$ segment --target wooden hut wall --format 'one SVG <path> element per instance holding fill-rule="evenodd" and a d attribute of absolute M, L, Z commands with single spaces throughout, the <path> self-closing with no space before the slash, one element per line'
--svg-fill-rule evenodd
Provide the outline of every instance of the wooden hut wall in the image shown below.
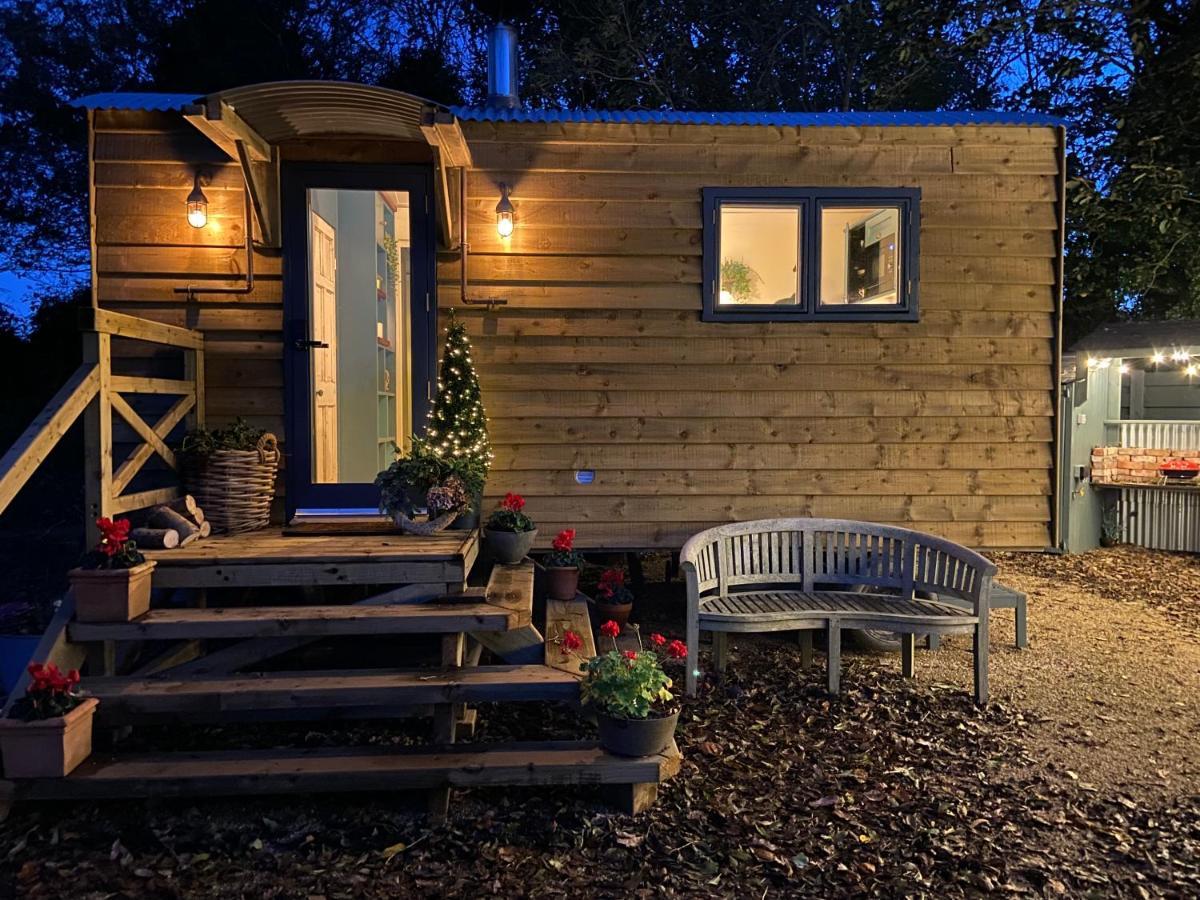
<path fill-rule="evenodd" d="M 981 547 L 1045 547 L 1051 543 L 1059 176 L 1055 129 L 1022 127 L 790 128 L 573 124 L 465 123 L 476 169 L 467 176 L 470 298 L 504 297 L 508 305 L 489 310 L 460 303 L 458 256 L 446 254 L 439 264 L 441 309 L 457 309 L 474 342 L 496 455 L 488 493 L 521 492 L 547 540 L 561 527 L 574 526 L 587 547 L 677 547 L 692 533 L 710 524 L 777 515 L 839 516 L 900 523 Z M 700 188 L 720 185 L 916 186 L 922 189 L 919 323 L 702 323 Z M 501 182 L 510 184 L 517 228 L 507 241 L 497 235 L 494 210 Z M 578 470 L 594 470 L 592 483 L 579 484 Z"/>
<path fill-rule="evenodd" d="M 476 168 L 466 175 L 470 298 L 503 297 L 508 305 L 491 310 L 461 304 L 457 253 L 439 256 L 439 306 L 464 318 L 474 342 L 497 454 L 488 492 L 522 491 L 545 537 L 570 524 L 590 547 L 678 547 L 688 535 L 708 524 L 771 515 L 845 516 L 904 523 L 982 547 L 1042 547 L 1050 544 L 1059 187 L 1055 130 L 1048 128 L 807 128 L 464 123 Z M 244 267 L 241 174 L 225 155 L 175 114 L 97 112 L 94 119 L 95 291 L 100 306 L 203 330 L 207 337 L 208 419 L 219 424 L 237 415 L 283 434 L 281 278 L 278 253 L 257 252 L 253 294 L 185 299 L 173 289 L 186 283 L 235 284 Z M 712 185 L 918 186 L 923 190 L 919 323 L 700 323 L 700 188 Z M 190 229 L 182 209 L 197 164 L 211 172 L 209 228 Z M 494 210 L 501 180 L 511 185 L 517 225 L 507 242 L 496 235 Z M 592 484 L 578 484 L 577 470 L 595 472 Z"/>

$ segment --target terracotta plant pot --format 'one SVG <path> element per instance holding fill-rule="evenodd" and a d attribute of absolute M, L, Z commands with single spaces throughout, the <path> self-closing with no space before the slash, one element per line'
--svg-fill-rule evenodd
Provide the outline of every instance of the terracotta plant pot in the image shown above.
<path fill-rule="evenodd" d="M 657 718 L 637 719 L 620 718 L 597 712 L 596 716 L 601 746 L 610 752 L 621 756 L 638 757 L 647 756 L 662 752 L 671 744 L 676 727 L 679 713 L 677 711 L 669 715 Z"/>
<path fill-rule="evenodd" d="M 580 571 L 578 567 L 547 567 L 546 572 L 546 584 L 548 597 L 553 600 L 566 601 L 573 600 L 577 594 Z"/>
<path fill-rule="evenodd" d="M 593 601 L 592 605 L 598 625 L 610 620 L 615 622 L 623 628 L 628 623 L 633 607 L 632 601 L 627 603 L 619 604 L 608 604 L 597 601 Z"/>
<path fill-rule="evenodd" d="M 68 774 L 90 755 L 92 746 L 93 717 L 99 702 L 96 698 L 88 698 L 64 716 L 27 722 L 9 718 L 0 719 L 0 751 L 2 751 L 4 776 L 8 778 L 31 778 L 62 777 Z"/>
<path fill-rule="evenodd" d="M 496 562 L 510 565 L 519 563 L 527 556 L 533 545 L 537 534 L 537 529 L 525 532 L 514 532 L 485 530 L 485 542 L 491 555 Z"/>
<path fill-rule="evenodd" d="M 152 574 L 157 562 L 151 560 L 128 569 L 92 570 L 78 568 L 71 571 L 69 577 L 74 593 L 76 607 L 75 616 L 79 622 L 127 622 L 139 617 L 149 610 Z"/>

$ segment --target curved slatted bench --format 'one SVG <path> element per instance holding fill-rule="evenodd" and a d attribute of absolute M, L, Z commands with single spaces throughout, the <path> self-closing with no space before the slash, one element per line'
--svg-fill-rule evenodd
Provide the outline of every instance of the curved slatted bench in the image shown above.
<path fill-rule="evenodd" d="M 987 614 L 995 566 L 983 556 L 945 539 L 903 528 L 846 520 L 793 518 L 762 520 L 719 526 L 694 535 L 684 546 L 680 557 L 688 592 L 688 694 L 695 694 L 698 674 L 698 643 L 700 630 L 712 631 L 718 666 L 723 665 L 725 634 L 799 629 L 805 641 L 805 662 L 811 655 L 811 630 L 825 629 L 828 639 L 828 686 L 831 693 L 838 693 L 840 673 L 840 633 L 842 628 L 890 630 L 902 634 L 903 671 L 906 677 L 913 675 L 915 634 L 974 632 L 974 700 L 982 705 L 987 699 Z"/>

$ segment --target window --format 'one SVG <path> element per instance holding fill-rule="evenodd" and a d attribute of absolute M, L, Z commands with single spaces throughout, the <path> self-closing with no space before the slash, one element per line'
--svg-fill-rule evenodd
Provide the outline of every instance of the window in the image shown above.
<path fill-rule="evenodd" d="M 917 232 L 919 189 L 844 189 L 708 188 L 704 190 L 704 321 L 870 320 L 917 320 Z"/>

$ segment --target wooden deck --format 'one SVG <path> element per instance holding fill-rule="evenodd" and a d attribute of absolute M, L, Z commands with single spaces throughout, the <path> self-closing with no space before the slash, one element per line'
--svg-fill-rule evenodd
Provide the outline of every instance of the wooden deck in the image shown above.
<path fill-rule="evenodd" d="M 145 555 L 159 563 L 154 574 L 154 587 L 181 588 L 421 584 L 463 584 L 479 552 L 478 531 L 449 531 L 428 537 L 395 534 L 377 535 L 292 535 L 275 528 L 245 534 L 207 538 L 180 549 L 148 551 Z"/>

